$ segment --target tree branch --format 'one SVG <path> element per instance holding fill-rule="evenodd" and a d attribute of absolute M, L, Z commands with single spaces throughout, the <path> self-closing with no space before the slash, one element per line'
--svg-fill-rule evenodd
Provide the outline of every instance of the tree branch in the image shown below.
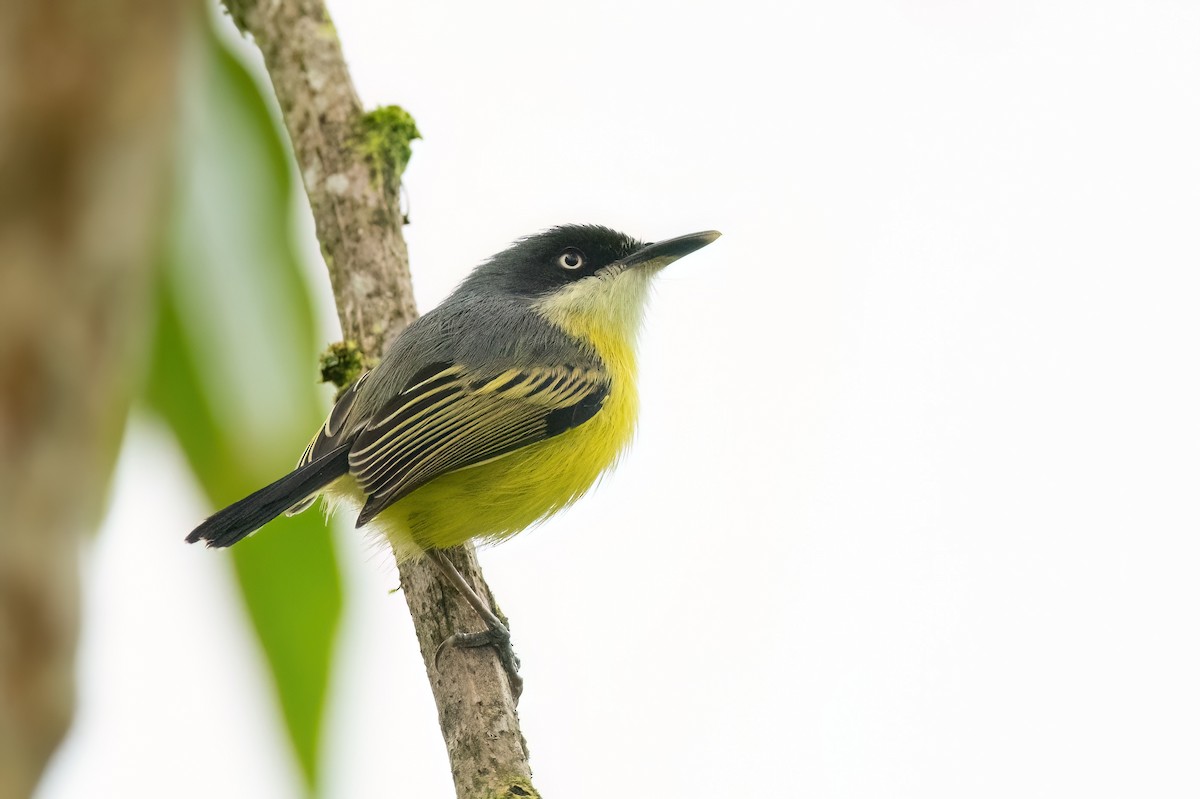
<path fill-rule="evenodd" d="M 89 0 L 21 0 L 0 3 L 0 266 L 0 504 L 5 519 L 0 524 L 0 797 L 28 797 L 71 721 L 74 702 L 74 658 L 79 618 L 78 550 L 82 537 L 99 519 L 147 335 L 153 256 L 170 163 L 178 54 L 189 3 L 118 0 L 100 10 Z"/>
<path fill-rule="evenodd" d="M 224 0 L 237 26 L 257 42 L 279 101 L 313 211 L 317 232 L 330 275 L 344 336 L 357 342 L 369 359 L 378 359 L 386 343 L 417 317 L 396 191 L 401 165 L 380 156 L 364 127 L 364 112 L 349 75 L 333 25 L 321 0 Z M 436 703 L 459 799 L 538 796 L 532 785 L 527 751 L 507 678 L 493 650 L 446 647 L 435 665 L 434 656 L 439 644 L 455 632 L 479 628 L 478 616 L 425 560 L 398 566 Z M 448 552 L 455 565 L 483 598 L 496 605 L 484 580 L 471 546 Z"/>

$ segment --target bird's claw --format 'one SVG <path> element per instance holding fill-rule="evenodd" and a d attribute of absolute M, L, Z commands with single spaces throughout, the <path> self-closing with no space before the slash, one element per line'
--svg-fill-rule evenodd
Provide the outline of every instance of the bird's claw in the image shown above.
<path fill-rule="evenodd" d="M 520 662 L 511 644 L 511 636 L 507 628 L 500 628 L 471 633 L 454 633 L 441 642 L 435 651 L 433 660 L 435 668 L 440 668 L 440 658 L 447 645 L 459 648 L 476 648 L 486 646 L 494 647 L 508 678 L 514 702 L 519 700 L 523 687 L 523 680 L 519 674 Z"/>

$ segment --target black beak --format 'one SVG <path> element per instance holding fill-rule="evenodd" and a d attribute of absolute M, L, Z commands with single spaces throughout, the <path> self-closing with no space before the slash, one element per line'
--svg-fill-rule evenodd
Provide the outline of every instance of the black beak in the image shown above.
<path fill-rule="evenodd" d="M 703 231 L 653 243 L 627 257 L 621 262 L 623 267 L 646 266 L 652 268 L 661 268 L 711 243 L 722 235 L 717 231 Z"/>

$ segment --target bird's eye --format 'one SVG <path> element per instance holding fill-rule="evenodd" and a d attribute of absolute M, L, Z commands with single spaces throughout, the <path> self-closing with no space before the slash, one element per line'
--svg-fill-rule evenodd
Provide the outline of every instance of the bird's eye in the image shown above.
<path fill-rule="evenodd" d="M 561 253 L 558 257 L 557 262 L 558 266 L 566 270 L 573 271 L 583 268 L 585 261 L 584 255 L 578 250 L 574 248 L 569 248 Z"/>

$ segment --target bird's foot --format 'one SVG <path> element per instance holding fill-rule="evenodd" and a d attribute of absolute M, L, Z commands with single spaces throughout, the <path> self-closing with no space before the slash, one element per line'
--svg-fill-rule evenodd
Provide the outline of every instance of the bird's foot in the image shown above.
<path fill-rule="evenodd" d="M 520 662 L 511 644 L 511 636 L 507 627 L 501 625 L 473 633 L 454 633 L 444 640 L 437 648 L 434 655 L 434 667 L 438 668 L 441 655 L 447 646 L 462 648 L 476 648 L 486 646 L 494 647 L 507 676 L 515 704 L 519 700 L 523 687 L 523 680 L 519 674 Z"/>

